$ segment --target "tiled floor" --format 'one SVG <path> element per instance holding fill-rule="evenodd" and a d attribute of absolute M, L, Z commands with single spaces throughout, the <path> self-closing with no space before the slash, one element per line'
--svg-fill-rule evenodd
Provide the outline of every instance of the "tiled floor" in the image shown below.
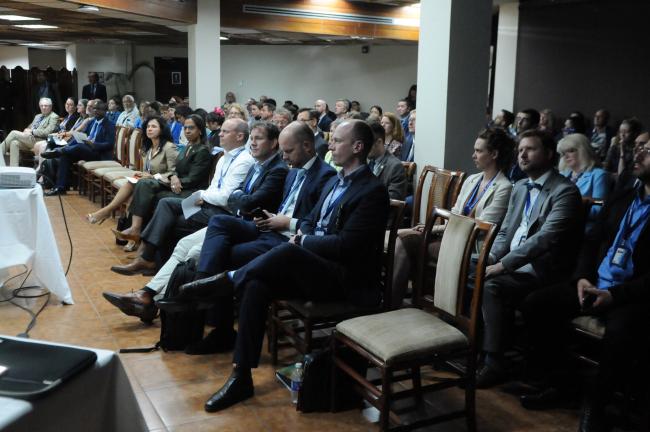
<path fill-rule="evenodd" d="M 377 431 L 376 427 L 359 410 L 335 414 L 302 414 L 295 411 L 287 391 L 276 382 L 269 358 L 265 349 L 260 368 L 254 371 L 256 396 L 240 405 L 216 414 L 203 412 L 203 403 L 222 383 L 229 372 L 230 355 L 190 356 L 180 353 L 121 354 L 122 358 L 151 431 L 325 431 Z M 65 211 L 74 246 L 72 265 L 68 278 L 76 304 L 70 307 L 52 303 L 44 310 L 30 334 L 32 338 L 114 350 L 126 347 L 150 346 L 158 340 L 159 322 L 150 327 L 133 318 L 125 316 L 103 299 L 100 293 L 105 290 L 123 292 L 141 288 L 148 278 L 138 276 L 128 277 L 112 273 L 109 269 L 111 264 L 128 262 L 128 256 L 115 243 L 109 229 L 116 223 L 110 219 L 100 226 L 92 226 L 86 223 L 83 216 L 98 206 L 73 193 L 63 198 Z M 523 410 L 515 397 L 502 390 L 478 391 L 477 403 L 479 431 L 576 431 L 578 413 L 574 411 L 530 412 Z M 15 335 L 23 331 L 30 320 L 26 313 L 12 305 L 2 304 L 0 308 L 0 334 Z M 70 253 L 58 198 L 45 198 L 58 242 L 62 260 L 66 263 Z M 435 406 L 458 405 L 462 400 L 461 390 L 453 389 L 430 401 Z M 465 430 L 463 421 L 435 426 L 427 430 L 444 431 Z M 42 304 L 42 300 L 31 302 L 30 306 L 34 311 Z"/>

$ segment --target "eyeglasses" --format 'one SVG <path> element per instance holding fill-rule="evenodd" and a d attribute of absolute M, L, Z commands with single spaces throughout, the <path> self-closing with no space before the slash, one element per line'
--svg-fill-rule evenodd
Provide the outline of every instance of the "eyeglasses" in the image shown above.
<path fill-rule="evenodd" d="M 641 147 L 639 147 L 636 151 L 635 156 L 639 158 L 643 158 L 649 155 L 650 155 L 650 148 L 643 146 Z"/>
<path fill-rule="evenodd" d="M 188 125 L 190 126 L 183 126 L 183 129 L 187 130 L 191 130 L 196 129 L 196 126 L 192 125 Z"/>

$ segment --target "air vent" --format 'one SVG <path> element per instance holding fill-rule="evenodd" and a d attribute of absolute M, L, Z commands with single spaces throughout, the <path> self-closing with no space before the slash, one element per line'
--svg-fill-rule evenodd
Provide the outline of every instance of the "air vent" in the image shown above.
<path fill-rule="evenodd" d="M 330 12 L 323 12 L 307 10 L 287 8 L 258 5 L 243 4 L 243 13 L 270 15 L 298 18 L 344 21 L 361 23 L 387 25 L 395 25 L 396 18 L 376 16 Z"/>

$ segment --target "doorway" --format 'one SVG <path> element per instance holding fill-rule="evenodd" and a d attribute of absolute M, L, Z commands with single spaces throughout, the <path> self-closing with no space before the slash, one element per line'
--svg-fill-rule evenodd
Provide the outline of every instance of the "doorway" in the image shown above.
<path fill-rule="evenodd" d="M 179 96 L 183 98 L 187 97 L 189 93 L 188 78 L 188 58 L 164 57 L 154 57 L 155 83 L 155 99 L 166 104 L 172 96 Z"/>

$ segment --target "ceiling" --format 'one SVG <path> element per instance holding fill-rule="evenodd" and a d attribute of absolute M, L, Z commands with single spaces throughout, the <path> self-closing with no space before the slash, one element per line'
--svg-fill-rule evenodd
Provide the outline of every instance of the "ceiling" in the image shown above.
<path fill-rule="evenodd" d="M 79 12 L 79 4 L 62 0 L 0 0 L 0 14 L 20 15 L 40 19 L 40 21 L 18 22 L 0 21 L 0 44 L 26 44 L 38 48 L 62 48 L 71 43 L 84 43 L 121 44 L 129 43 L 153 45 L 187 46 L 187 25 L 175 21 L 102 8 L 97 12 Z M 368 36 L 328 35 L 304 32 L 265 30 L 256 29 L 253 25 L 247 26 L 238 21 L 236 26 L 222 26 L 221 34 L 229 39 L 220 41 L 223 45 L 259 44 L 349 45 L 366 44 L 380 45 L 389 44 L 402 44 L 409 45 L 417 42 L 412 41 Z M 419 0 L 350 0 L 351 5 L 357 4 L 361 7 L 371 7 L 386 11 L 419 3 Z M 17 28 L 14 24 L 31 23 L 54 25 L 59 28 L 38 30 Z"/>

